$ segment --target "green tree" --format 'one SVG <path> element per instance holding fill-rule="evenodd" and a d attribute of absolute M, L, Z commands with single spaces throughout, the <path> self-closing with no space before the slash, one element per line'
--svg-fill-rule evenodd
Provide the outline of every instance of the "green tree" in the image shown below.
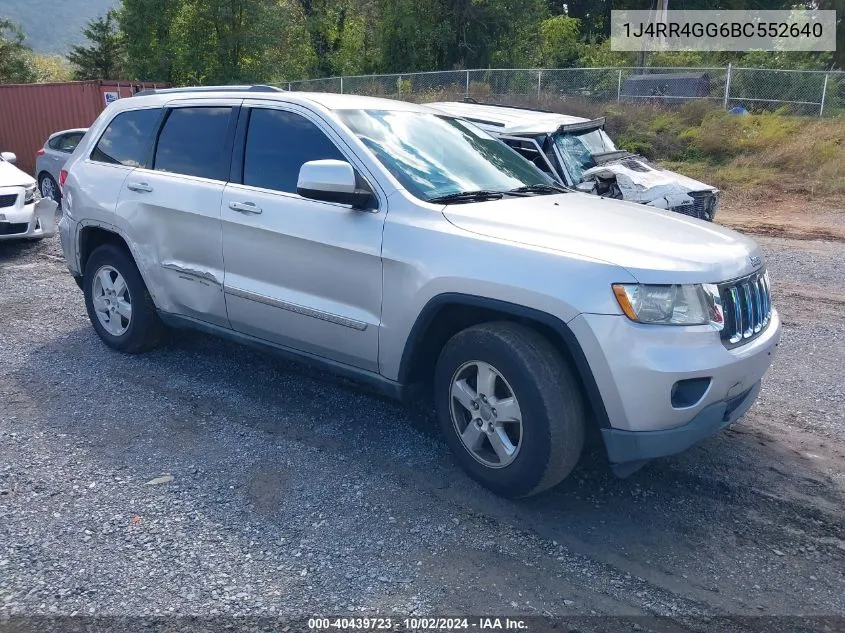
<path fill-rule="evenodd" d="M 539 58 L 539 65 L 550 68 L 574 66 L 577 61 L 581 52 L 580 31 L 580 24 L 578 19 L 569 17 L 565 15 L 558 15 L 545 20 L 539 25 L 540 35 Z"/>
<path fill-rule="evenodd" d="M 305 25 L 313 52 L 313 73 L 317 76 L 327 76 L 341 74 L 359 74 L 378 66 L 376 58 L 377 48 L 375 42 L 376 30 L 371 27 L 379 20 L 377 16 L 380 5 L 378 0 L 297 0 L 305 20 Z"/>
<path fill-rule="evenodd" d="M 83 32 L 85 36 L 91 44 L 87 46 L 73 46 L 68 56 L 68 60 L 74 65 L 74 78 L 78 80 L 109 79 L 120 79 L 123 68 L 122 57 L 123 53 L 121 39 L 118 30 L 117 15 L 114 10 L 110 10 L 105 15 L 89 21 Z"/>
<path fill-rule="evenodd" d="M 548 15 L 544 0 L 525 0 L 521 2 L 512 0 L 499 0 L 491 3 L 491 10 L 496 14 L 499 27 L 493 34 L 491 58 L 486 65 L 496 67 L 528 67 L 536 64 L 537 51 L 541 46 L 541 27 Z"/>
<path fill-rule="evenodd" d="M 497 66 L 523 66 L 532 64 L 539 41 L 538 25 L 547 15 L 545 0 L 383 0 L 380 5 L 379 31 L 382 68 L 395 71 L 440 70 Z"/>
<path fill-rule="evenodd" d="M 40 83 L 55 82 L 64 82 L 72 80 L 74 76 L 73 68 L 65 57 L 58 55 L 47 55 L 35 54 L 33 57 L 33 63 L 35 71 L 35 81 Z"/>
<path fill-rule="evenodd" d="M 441 0 L 381 0 L 379 6 L 378 25 L 379 39 L 378 44 L 380 60 L 377 68 L 383 72 L 402 72 L 425 71 L 449 68 L 451 64 L 445 52 L 452 38 L 451 25 L 446 19 Z"/>
<path fill-rule="evenodd" d="M 263 82 L 280 75 L 279 65 L 286 66 L 286 55 L 283 46 L 288 46 L 295 55 L 305 54 L 300 41 L 306 37 L 302 22 L 291 5 L 279 0 L 184 0 L 172 23 L 171 48 L 173 53 L 172 76 L 177 83 L 221 84 Z"/>
<path fill-rule="evenodd" d="M 27 83 L 35 81 L 37 77 L 32 52 L 24 43 L 24 34 L 18 25 L 8 20 L 0 19 L 0 83 Z"/>
<path fill-rule="evenodd" d="M 133 80 L 164 81 L 172 82 L 174 78 L 172 72 L 174 49 L 171 28 L 183 2 L 182 0 L 123 0 L 117 16 L 125 58 L 125 78 Z"/>

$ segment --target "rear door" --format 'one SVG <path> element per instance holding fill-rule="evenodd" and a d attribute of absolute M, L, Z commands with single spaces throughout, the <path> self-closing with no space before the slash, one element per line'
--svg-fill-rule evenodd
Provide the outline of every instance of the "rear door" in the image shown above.
<path fill-rule="evenodd" d="M 120 208 L 120 197 L 126 177 L 137 168 L 149 164 L 153 143 L 162 113 L 161 106 L 152 107 L 121 112 L 112 118 L 100 136 L 89 155 L 74 162 L 72 166 L 73 177 L 69 181 L 71 188 L 63 192 L 65 207 L 69 212 L 74 205 L 84 210 L 86 218 L 96 222 L 102 222 L 112 225 L 116 225 L 116 209 Z"/>
<path fill-rule="evenodd" d="M 247 100 L 241 119 L 231 181 L 224 191 L 222 210 L 226 300 L 229 319 L 234 329 L 279 344 L 364 369 L 377 371 L 382 282 L 381 245 L 386 206 L 382 196 L 379 209 L 357 210 L 343 204 L 314 201 L 297 195 L 296 188 L 300 166 L 309 160 L 336 159 L 349 161 L 371 185 L 375 182 L 333 129 L 315 114 L 291 104 L 255 105 L 250 108 Z"/>
<path fill-rule="evenodd" d="M 171 103 L 165 109 L 161 127 L 156 138 L 151 165 L 137 168 L 126 180 L 119 207 L 119 219 L 126 235 L 131 237 L 136 255 L 148 278 L 148 284 L 160 310 L 228 328 L 223 290 L 222 234 L 220 216 L 221 197 L 229 172 L 232 142 L 240 101 L 204 99 Z"/>

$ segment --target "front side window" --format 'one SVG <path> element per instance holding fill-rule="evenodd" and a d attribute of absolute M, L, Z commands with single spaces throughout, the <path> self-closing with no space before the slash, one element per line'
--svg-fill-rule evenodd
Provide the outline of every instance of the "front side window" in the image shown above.
<path fill-rule="evenodd" d="M 226 143 L 232 108 L 228 107 L 194 107 L 174 108 L 166 119 L 158 140 L 154 163 L 154 170 L 218 180 L 227 180 L 229 154 L 226 150 Z"/>
<path fill-rule="evenodd" d="M 525 139 L 507 138 L 502 141 L 513 149 L 539 169 L 551 177 L 555 177 L 543 152 L 539 149 L 538 144 L 532 139 Z"/>
<path fill-rule="evenodd" d="M 93 151 L 90 158 L 95 161 L 134 167 L 146 167 L 153 136 L 161 113 L 159 108 L 130 111 L 119 114 L 110 122 Z"/>
<path fill-rule="evenodd" d="M 249 121 L 244 158 L 243 184 L 278 191 L 296 193 L 300 168 L 306 161 L 327 159 L 346 160 L 331 140 L 313 122 L 298 114 L 280 110 L 256 108 L 252 110 Z"/>
<path fill-rule="evenodd" d="M 423 200 L 430 200 L 462 192 L 481 191 L 504 192 L 526 186 L 552 183 L 551 179 L 507 146 L 471 124 L 455 118 L 426 112 L 375 110 L 342 110 L 337 112 L 340 119 L 369 148 L 392 175 L 413 195 Z"/>
<path fill-rule="evenodd" d="M 613 143 L 604 131 L 599 128 L 587 131 L 557 134 L 554 138 L 555 143 L 560 152 L 566 167 L 575 183 L 581 182 L 585 171 L 596 166 L 593 154 L 611 151 L 616 149 Z"/>

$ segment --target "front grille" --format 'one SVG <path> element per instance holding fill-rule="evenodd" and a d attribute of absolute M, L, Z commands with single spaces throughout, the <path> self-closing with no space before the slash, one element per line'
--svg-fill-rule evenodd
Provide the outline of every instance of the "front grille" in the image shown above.
<path fill-rule="evenodd" d="M 694 217 L 706 220 L 712 220 L 715 213 L 717 202 L 717 195 L 712 191 L 698 191 L 696 192 L 690 192 L 689 195 L 693 200 Z"/>
<path fill-rule="evenodd" d="M 0 222 L 0 235 L 13 235 L 27 232 L 28 223 L 18 223 Z"/>
<path fill-rule="evenodd" d="M 725 326 L 721 333 L 723 343 L 730 348 L 745 344 L 760 335 L 767 327 L 771 319 L 772 309 L 770 287 L 768 273 L 763 269 L 757 272 L 737 280 L 718 285 L 724 313 Z"/>
<path fill-rule="evenodd" d="M 18 194 L 6 194 L 4 195 L 0 195 L 0 208 L 10 207 L 15 204 L 18 196 Z"/>

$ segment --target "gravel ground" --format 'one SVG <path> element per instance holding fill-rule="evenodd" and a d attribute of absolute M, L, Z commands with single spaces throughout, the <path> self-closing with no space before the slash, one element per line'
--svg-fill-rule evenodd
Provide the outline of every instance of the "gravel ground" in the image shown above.
<path fill-rule="evenodd" d="M 611 476 L 599 449 L 586 454 L 575 474 L 551 493 L 519 503 L 498 498 L 468 480 L 449 456 L 426 405 L 402 406 L 303 367 L 199 334 L 175 333 L 166 347 L 140 357 L 113 353 L 99 342 L 85 315 L 82 295 L 66 271 L 57 240 L 0 247 L 0 614 L 184 615 L 434 614 L 674 616 L 684 623 L 678 630 L 696 629 L 705 617 L 753 615 L 845 615 L 845 342 L 844 297 L 827 291 L 841 286 L 845 243 L 759 238 L 769 260 L 776 302 L 785 322 L 783 341 L 759 400 L 741 424 L 679 456 L 655 462 L 624 481 Z"/>

